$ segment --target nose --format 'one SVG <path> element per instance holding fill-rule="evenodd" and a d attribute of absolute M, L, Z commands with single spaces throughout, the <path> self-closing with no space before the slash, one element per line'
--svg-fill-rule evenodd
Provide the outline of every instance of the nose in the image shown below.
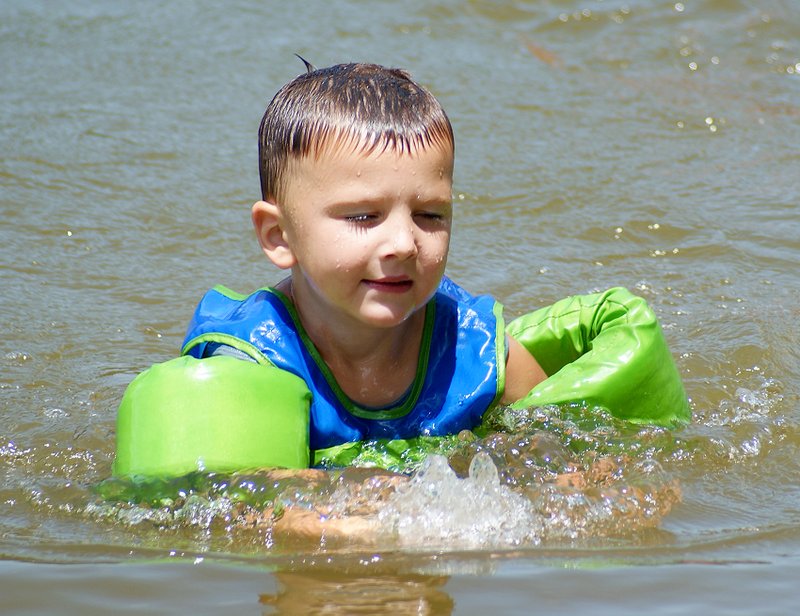
<path fill-rule="evenodd" d="M 416 229 L 413 219 L 410 215 L 396 215 L 386 229 L 386 236 L 384 239 L 384 257 L 395 257 L 402 260 L 416 256 L 419 251 Z"/>

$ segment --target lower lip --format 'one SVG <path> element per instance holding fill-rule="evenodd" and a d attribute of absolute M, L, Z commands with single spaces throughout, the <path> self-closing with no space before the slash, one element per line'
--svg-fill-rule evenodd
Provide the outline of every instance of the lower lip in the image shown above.
<path fill-rule="evenodd" d="M 380 292 L 391 293 L 404 293 L 410 290 L 413 285 L 413 281 L 408 280 L 393 282 L 387 282 L 364 280 L 365 284 L 369 287 Z"/>

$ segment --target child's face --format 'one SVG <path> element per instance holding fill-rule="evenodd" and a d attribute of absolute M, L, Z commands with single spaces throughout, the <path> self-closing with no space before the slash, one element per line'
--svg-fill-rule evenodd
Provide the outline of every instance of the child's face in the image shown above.
<path fill-rule="evenodd" d="M 290 163 L 287 186 L 281 204 L 285 215 L 284 235 L 294 257 L 292 282 L 295 301 L 304 319 L 346 316 L 366 325 L 381 327 L 397 325 L 427 303 L 434 293 L 444 273 L 449 245 L 452 215 L 451 200 L 453 159 L 449 149 L 433 147 L 412 155 L 389 151 L 365 154 L 344 149 L 328 149 L 318 158 L 308 156 Z"/>

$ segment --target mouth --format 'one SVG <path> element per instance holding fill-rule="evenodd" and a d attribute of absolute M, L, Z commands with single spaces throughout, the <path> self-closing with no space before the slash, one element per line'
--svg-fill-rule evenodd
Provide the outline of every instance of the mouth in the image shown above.
<path fill-rule="evenodd" d="M 365 279 L 363 282 L 370 288 L 379 291 L 389 293 L 403 293 L 409 291 L 413 285 L 413 280 L 402 276 L 398 276 L 396 277 L 386 277 L 378 279 Z"/>

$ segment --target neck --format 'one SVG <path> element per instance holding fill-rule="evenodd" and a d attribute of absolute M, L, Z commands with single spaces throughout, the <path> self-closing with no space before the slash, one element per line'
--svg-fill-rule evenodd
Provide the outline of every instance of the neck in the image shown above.
<path fill-rule="evenodd" d="M 334 314 L 323 320 L 306 318 L 302 309 L 302 302 L 298 303 L 290 281 L 285 285 L 279 285 L 279 289 L 288 295 L 294 305 L 303 327 L 344 393 L 355 402 L 364 406 L 381 407 L 392 403 L 402 396 L 412 384 L 416 373 L 425 319 L 425 309 L 419 310 L 395 327 L 371 327 L 353 319 Z"/>

